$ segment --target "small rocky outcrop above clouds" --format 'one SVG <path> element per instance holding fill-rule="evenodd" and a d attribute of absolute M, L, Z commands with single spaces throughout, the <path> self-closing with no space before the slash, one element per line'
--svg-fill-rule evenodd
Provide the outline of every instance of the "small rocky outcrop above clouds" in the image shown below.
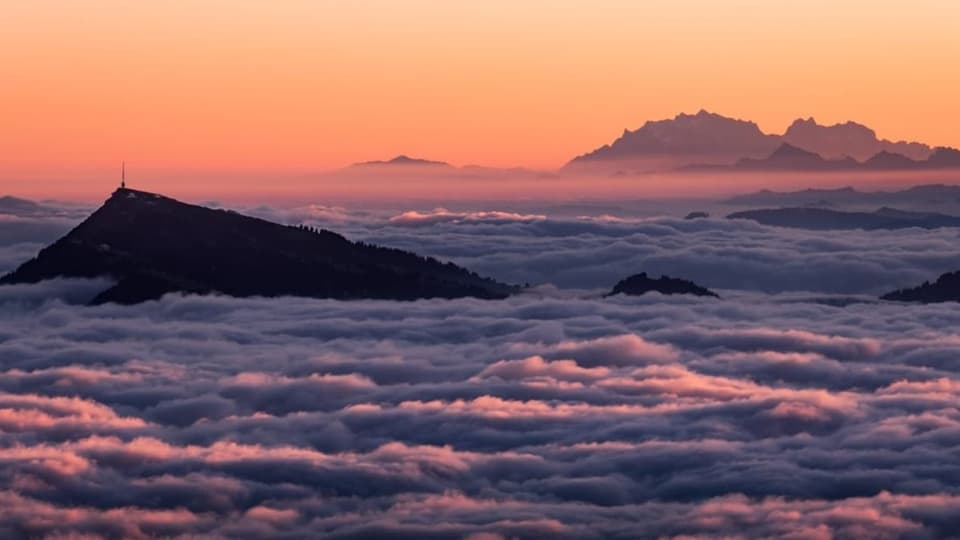
<path fill-rule="evenodd" d="M 649 292 L 656 292 L 667 295 L 682 294 L 687 294 L 699 296 L 720 297 L 715 293 L 690 281 L 671 277 L 664 275 L 656 279 L 649 277 L 646 272 L 633 275 L 618 282 L 607 296 L 622 294 L 635 296 L 645 294 Z"/>

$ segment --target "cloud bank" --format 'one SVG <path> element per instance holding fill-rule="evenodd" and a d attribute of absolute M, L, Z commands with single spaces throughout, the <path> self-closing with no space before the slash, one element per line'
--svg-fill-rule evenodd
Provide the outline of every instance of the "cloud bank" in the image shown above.
<path fill-rule="evenodd" d="M 407 211 L 380 217 L 366 215 L 359 219 L 332 221 L 324 214 L 293 213 L 293 219 L 341 231 L 352 238 L 397 247 L 448 259 L 480 273 L 513 283 L 552 284 L 562 288 L 607 289 L 624 277 L 643 271 L 685 278 L 709 288 L 768 292 L 813 291 L 831 294 L 879 294 L 911 284 L 915 284 L 960 267 L 960 252 L 956 248 L 958 229 L 879 231 L 806 231 L 769 227 L 743 220 L 709 219 L 687 220 L 667 217 L 637 218 L 597 215 L 564 218 L 529 212 L 457 211 L 439 209 L 431 211 Z"/>
<path fill-rule="evenodd" d="M 400 303 L 172 296 L 138 306 L 77 307 L 59 299 L 21 301 L 31 287 L 21 287 L 0 297 L 0 531 L 8 538 L 559 538 L 707 538 L 740 536 L 918 538 L 948 536 L 959 527 L 960 468 L 955 457 L 960 442 L 957 313 L 953 306 L 851 305 L 843 308 L 804 302 L 802 298 L 739 293 L 723 300 L 656 296 L 602 300 L 539 292 L 497 302 L 469 300 Z M 61 282 L 60 298 L 87 292 L 85 282 Z"/>
<path fill-rule="evenodd" d="M 262 207 L 252 212 L 272 219 L 340 230 L 348 236 L 438 256 L 503 280 L 547 284 L 505 301 L 340 302 L 303 299 L 243 299 L 172 296 L 140 306 L 79 307 L 108 283 L 74 279 L 0 289 L 0 538 L 432 538 L 439 539 L 784 537 L 789 538 L 936 538 L 959 530 L 960 366 L 960 316 L 953 305 L 908 306 L 869 301 L 869 295 L 960 267 L 955 230 L 812 233 L 737 221 L 612 216 L 558 217 L 536 210 L 359 210 L 315 205 L 289 209 Z M 10 269 L 76 222 L 76 216 L 7 216 L 0 234 L 0 268 Z M 674 274 L 723 291 L 723 299 L 659 296 L 599 298 L 597 291 L 636 271 Z M 836 294 L 857 295 L 858 304 L 823 299 Z"/>

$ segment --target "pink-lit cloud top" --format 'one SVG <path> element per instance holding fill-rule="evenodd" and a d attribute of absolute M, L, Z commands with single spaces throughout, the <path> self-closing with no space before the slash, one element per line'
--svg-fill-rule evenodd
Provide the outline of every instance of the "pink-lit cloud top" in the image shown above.
<path fill-rule="evenodd" d="M 727 299 L 522 297 L 495 303 L 471 300 L 410 303 L 168 297 L 140 307 L 77 308 L 58 303 L 0 302 L 4 318 L 0 353 L 8 361 L 0 372 L 0 530 L 25 538 L 85 534 L 92 538 L 278 536 L 490 538 L 774 535 L 886 537 L 945 535 L 956 527 L 955 434 L 960 424 L 954 405 L 960 394 L 954 362 L 957 316 L 953 307 L 861 304 L 840 308 L 727 291 Z M 47 291 L 78 285 L 48 284 Z"/>

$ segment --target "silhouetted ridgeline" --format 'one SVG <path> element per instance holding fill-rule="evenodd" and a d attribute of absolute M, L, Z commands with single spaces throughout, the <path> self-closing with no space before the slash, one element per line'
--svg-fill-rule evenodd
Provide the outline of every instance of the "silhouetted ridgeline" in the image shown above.
<path fill-rule="evenodd" d="M 633 275 L 618 282 L 607 296 L 612 296 L 617 294 L 640 295 L 650 292 L 657 292 L 668 295 L 677 294 L 690 294 L 700 296 L 710 296 L 720 298 L 717 294 L 688 280 L 673 278 L 664 275 L 657 279 L 650 278 L 645 272 Z"/>
<path fill-rule="evenodd" d="M 960 271 L 942 274 L 934 283 L 926 282 L 915 288 L 901 289 L 884 295 L 880 298 L 886 300 L 931 303 L 953 301 L 960 301 Z"/>
<path fill-rule="evenodd" d="M 399 250 L 352 242 L 334 232 L 282 225 L 232 212 L 187 204 L 160 195 L 128 189 L 118 189 L 102 206 L 68 234 L 42 250 L 40 254 L 0 280 L 4 284 L 31 283 L 56 277 L 87 277 L 110 276 L 118 283 L 95 298 L 94 302 L 134 303 L 155 299 L 168 292 L 219 293 L 235 296 L 279 296 L 286 295 L 346 299 L 397 299 L 478 297 L 492 299 L 505 297 L 518 289 L 480 276 L 455 265 Z"/>
<path fill-rule="evenodd" d="M 746 219 L 755 221 L 765 225 L 815 230 L 840 230 L 863 229 L 867 230 L 898 229 L 916 227 L 926 229 L 946 227 L 960 227 L 960 217 L 936 213 L 903 211 L 891 208 L 882 208 L 873 212 L 854 212 L 840 211 L 822 208 L 801 207 L 796 208 L 761 209 L 737 212 L 727 215 L 728 219 Z"/>
<path fill-rule="evenodd" d="M 808 189 L 791 192 L 780 192 L 764 190 L 732 197 L 721 202 L 727 204 L 745 206 L 824 206 L 847 205 L 887 205 L 918 204 L 925 205 L 955 203 L 960 203 L 960 186 L 937 184 L 926 184 L 895 191 L 859 191 L 851 187 L 832 189 Z"/>

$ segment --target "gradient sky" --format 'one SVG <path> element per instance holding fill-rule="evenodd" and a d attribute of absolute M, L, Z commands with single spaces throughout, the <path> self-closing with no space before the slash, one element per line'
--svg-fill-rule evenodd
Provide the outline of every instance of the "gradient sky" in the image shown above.
<path fill-rule="evenodd" d="M 874 127 L 883 138 L 920 140 L 937 145 L 959 145 L 960 96 L 960 4 L 952 0 L 871 1 L 557 0 L 411 1 L 335 0 L 130 2 L 125 0 L 7 0 L 0 10 L 0 176 L 10 183 L 30 178 L 111 176 L 122 157 L 144 169 L 178 171 L 308 171 L 404 153 L 459 163 L 552 168 L 617 136 L 623 128 L 701 108 L 757 121 L 764 130 L 780 132 L 797 116 L 814 116 L 823 123 L 854 119 Z"/>

